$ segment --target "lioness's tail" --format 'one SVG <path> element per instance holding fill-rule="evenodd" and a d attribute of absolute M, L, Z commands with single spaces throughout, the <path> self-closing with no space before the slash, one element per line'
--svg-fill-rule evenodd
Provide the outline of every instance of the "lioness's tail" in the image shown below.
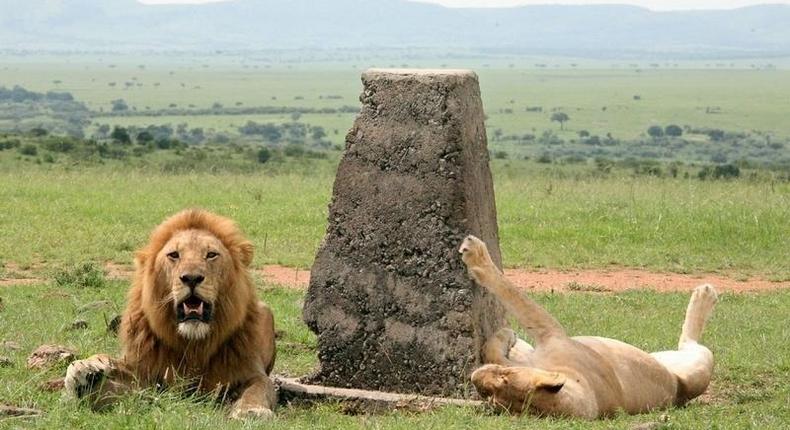
<path fill-rule="evenodd" d="M 712 312 L 715 305 L 718 299 L 718 295 L 714 287 L 709 284 L 704 284 L 695 288 L 692 294 L 687 310 L 679 342 L 680 348 L 687 342 L 693 342 L 698 343 L 700 339 L 705 325 Z"/>

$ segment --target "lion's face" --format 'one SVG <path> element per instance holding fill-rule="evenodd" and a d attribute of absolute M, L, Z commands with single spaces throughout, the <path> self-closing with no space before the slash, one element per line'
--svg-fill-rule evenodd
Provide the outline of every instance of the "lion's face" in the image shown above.
<path fill-rule="evenodd" d="M 198 209 L 190 209 L 175 214 L 155 228 L 147 245 L 137 252 L 135 258 L 136 270 L 126 314 L 132 316 L 138 311 L 142 312 L 146 324 L 158 338 L 174 349 L 199 340 L 208 349 L 216 348 L 232 333 L 239 328 L 252 308 L 257 304 L 254 287 L 248 272 L 253 256 L 253 246 L 243 235 L 232 220 Z M 125 336 L 134 336 L 141 328 L 134 327 Z"/>
<path fill-rule="evenodd" d="M 548 372 L 533 368 L 525 367 L 507 367 L 495 364 L 486 364 L 472 373 L 471 378 L 473 384 L 480 395 L 494 405 L 505 409 L 513 413 L 522 413 L 532 402 L 542 401 L 558 392 L 563 386 L 566 378 L 557 372 Z"/>
<path fill-rule="evenodd" d="M 160 267 L 160 277 L 165 278 L 170 290 L 178 332 L 182 336 L 191 340 L 200 340 L 209 334 L 217 300 L 219 296 L 225 293 L 228 273 L 233 269 L 233 262 L 229 252 L 220 240 L 208 232 L 200 230 L 186 230 L 175 233 L 172 237 L 162 248 L 156 257 L 156 265 Z"/>

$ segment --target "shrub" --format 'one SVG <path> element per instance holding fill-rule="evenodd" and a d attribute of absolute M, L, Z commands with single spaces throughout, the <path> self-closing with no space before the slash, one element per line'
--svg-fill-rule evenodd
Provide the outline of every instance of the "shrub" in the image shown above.
<path fill-rule="evenodd" d="M 271 157 L 271 151 L 267 148 L 263 147 L 258 151 L 257 155 L 257 159 L 259 163 L 266 163 Z"/>
<path fill-rule="evenodd" d="M 84 288 L 100 288 L 104 287 L 106 282 L 103 271 L 91 262 L 76 265 L 70 268 L 59 271 L 54 277 L 56 285 L 61 286 L 74 286 Z"/>
<path fill-rule="evenodd" d="M 722 165 L 718 165 L 714 167 L 710 166 L 705 166 L 697 175 L 699 179 L 704 180 L 709 178 L 714 179 L 732 179 L 740 176 L 740 169 L 737 165 L 731 164 L 724 164 Z"/>
<path fill-rule="evenodd" d="M 303 147 L 298 145 L 292 145 L 287 145 L 284 150 L 284 154 L 287 156 L 292 157 L 300 157 L 305 154 L 303 153 L 305 152 Z"/>
<path fill-rule="evenodd" d="M 112 109 L 113 112 L 124 112 L 129 110 L 129 107 L 127 103 L 122 99 L 111 100 Z"/>
<path fill-rule="evenodd" d="M 35 127 L 30 130 L 30 134 L 35 137 L 42 137 L 48 135 L 48 131 L 45 129 L 41 127 Z"/>
<path fill-rule="evenodd" d="M 73 151 L 75 148 L 75 143 L 69 140 L 59 138 L 50 140 L 44 143 L 44 148 L 48 150 L 53 152 L 66 153 Z"/>
<path fill-rule="evenodd" d="M 664 135 L 664 131 L 662 127 L 655 125 L 648 128 L 647 133 L 650 136 L 654 138 L 659 138 L 663 136 Z"/>
<path fill-rule="evenodd" d="M 10 149 L 14 148 L 18 148 L 20 145 L 20 141 L 17 139 L 8 139 L 10 140 L 0 141 L 0 150 Z"/>
<path fill-rule="evenodd" d="M 19 152 L 23 155 L 34 156 L 38 154 L 37 147 L 33 144 L 25 144 L 19 148 Z"/>
<path fill-rule="evenodd" d="M 680 137 L 683 133 L 683 129 L 679 126 L 674 124 L 670 124 L 665 127 L 664 132 L 667 136 L 676 137 Z"/>

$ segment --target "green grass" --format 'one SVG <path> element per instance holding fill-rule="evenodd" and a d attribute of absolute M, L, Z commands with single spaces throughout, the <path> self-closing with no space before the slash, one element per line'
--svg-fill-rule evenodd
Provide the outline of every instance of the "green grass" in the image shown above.
<path fill-rule="evenodd" d="M 786 101 L 790 95 L 790 69 L 765 70 L 734 69 L 710 69 L 700 64 L 688 64 L 691 69 L 645 68 L 567 68 L 534 69 L 530 63 L 509 69 L 506 64 L 487 66 L 490 61 L 470 59 L 462 64 L 451 64 L 447 67 L 469 67 L 479 74 L 489 134 L 500 128 L 507 134 L 540 133 L 544 130 L 554 130 L 568 141 L 582 129 L 601 136 L 610 133 L 618 139 L 632 139 L 645 135 L 648 126 L 674 124 L 739 131 L 756 130 L 782 138 L 790 137 L 790 122 L 785 121 Z M 180 108 L 195 107 L 206 108 L 217 102 L 227 106 L 272 106 L 323 107 L 357 106 L 361 88 L 360 73 L 368 64 L 334 66 L 326 64 L 272 65 L 268 68 L 247 68 L 235 62 L 193 57 L 181 57 L 170 60 L 137 58 L 82 56 L 71 63 L 39 56 L 34 58 L 9 57 L 0 71 L 0 82 L 7 86 L 20 85 L 34 91 L 68 91 L 92 109 L 110 111 L 112 100 L 122 98 L 139 111 L 165 108 L 174 103 Z M 242 118 L 233 116 L 200 116 L 133 119 L 97 118 L 94 123 L 133 124 L 158 124 L 187 122 L 189 126 L 225 130 L 241 124 Z M 349 116 L 317 115 L 310 123 L 338 129 L 341 137 L 350 126 Z M 549 120 L 553 110 L 563 111 L 571 117 L 564 132 Z M 283 121 L 276 115 L 254 117 L 259 121 Z M 526 107 L 543 107 L 543 112 L 526 112 Z M 437 67 L 441 64 L 411 64 L 420 67 Z M 708 107 L 721 109 L 716 113 L 706 113 Z M 328 100 L 327 95 L 343 97 Z"/>
<path fill-rule="evenodd" d="M 663 178 L 633 177 L 625 171 L 597 178 L 593 167 L 550 167 L 522 161 L 493 162 L 501 244 L 506 266 L 532 268 L 602 268 L 610 265 L 676 272 L 719 272 L 741 276 L 757 275 L 779 280 L 790 278 L 785 256 L 790 243 L 790 184 L 759 180 L 711 181 Z M 0 211 L 4 240 L 0 242 L 0 262 L 12 262 L 25 266 L 59 267 L 89 261 L 131 263 L 133 251 L 143 245 L 150 230 L 165 217 L 186 207 L 201 206 L 235 219 L 257 247 L 256 265 L 275 263 L 308 268 L 324 234 L 335 166 L 334 160 L 305 160 L 263 165 L 249 174 L 225 173 L 166 174 L 150 167 L 136 168 L 113 162 L 103 166 L 38 166 L 27 163 L 26 167 L 0 162 L 0 199 L 8 210 Z"/>
<path fill-rule="evenodd" d="M 767 428 L 782 428 L 790 418 L 787 380 L 790 375 L 790 331 L 783 316 L 790 303 L 790 291 L 723 296 L 706 330 L 704 341 L 715 352 L 717 367 L 709 394 L 681 409 L 594 422 L 559 419 L 515 418 L 467 408 L 446 408 L 424 413 L 394 412 L 357 416 L 345 414 L 343 405 L 329 403 L 315 406 L 295 405 L 280 407 L 271 428 L 371 428 L 394 429 L 419 428 L 590 428 L 594 429 L 627 428 L 633 424 L 658 421 L 663 413 L 670 417 L 666 428 Z M 36 388 L 40 383 L 63 374 L 64 366 L 47 371 L 34 371 L 24 368 L 25 357 L 37 346 L 44 343 L 57 343 L 76 348 L 81 359 L 97 352 L 117 353 L 118 339 L 106 333 L 105 320 L 121 310 L 126 283 L 108 282 L 104 288 L 49 284 L 0 288 L 5 307 L 0 313 L 0 340 L 14 340 L 21 345 L 20 351 L 0 351 L 14 362 L 12 367 L 0 367 L 0 398 L 2 402 L 42 409 L 46 415 L 33 419 L 0 419 L 0 428 L 126 428 L 243 428 L 242 424 L 225 421 L 225 409 L 209 401 L 182 397 L 172 392 L 131 395 L 109 413 L 96 413 L 61 400 L 60 393 L 47 393 Z M 688 295 L 635 291 L 621 294 L 541 294 L 534 297 L 564 323 L 570 333 L 600 335 L 621 339 L 649 351 L 669 349 L 676 343 Z M 316 365 L 315 338 L 301 322 L 302 292 L 259 284 L 259 293 L 274 309 L 280 336 L 275 373 L 295 376 L 307 373 Z M 88 320 L 89 328 L 81 332 L 66 329 L 77 318 Z M 78 313 L 81 306 L 103 300 L 110 303 Z"/>

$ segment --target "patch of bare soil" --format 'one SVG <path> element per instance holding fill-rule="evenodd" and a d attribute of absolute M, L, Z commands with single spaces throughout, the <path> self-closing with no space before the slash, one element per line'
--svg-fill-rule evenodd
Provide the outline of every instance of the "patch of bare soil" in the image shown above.
<path fill-rule="evenodd" d="M 587 270 L 560 271 L 550 270 L 533 271 L 522 269 L 505 269 L 505 275 L 518 286 L 531 291 L 551 291 L 610 292 L 645 289 L 663 292 L 690 291 L 699 284 L 709 283 L 717 287 L 720 291 L 739 292 L 756 292 L 790 288 L 790 281 L 771 281 L 761 278 L 737 279 L 717 274 L 692 274 L 658 273 L 633 269 Z M 267 265 L 253 270 L 267 283 L 298 289 L 306 289 L 310 280 L 310 272 L 308 268 L 295 268 L 276 265 Z M 41 283 L 47 280 L 35 274 L 39 271 L 21 269 L 12 263 L 6 263 L 5 274 L 0 274 L 0 287 Z M 108 278 L 118 280 L 129 280 L 134 272 L 133 266 L 108 262 L 104 266 Z"/>
<path fill-rule="evenodd" d="M 1 268 L 3 269 L 0 273 L 0 287 L 20 285 L 27 285 L 44 282 L 43 279 L 35 275 L 35 267 L 23 268 L 17 264 L 12 262 L 8 262 Z"/>
<path fill-rule="evenodd" d="M 134 272 L 134 268 L 132 265 L 120 264 L 112 262 L 105 262 L 104 267 L 105 273 L 108 278 L 114 280 L 126 280 L 131 278 Z"/>
<path fill-rule="evenodd" d="M 277 265 L 267 265 L 262 268 L 254 270 L 265 282 L 296 289 L 306 289 L 309 284 L 310 278 L 310 270 L 302 268 L 294 268 Z"/>
<path fill-rule="evenodd" d="M 711 283 L 721 291 L 742 292 L 763 291 L 790 288 L 790 281 L 774 282 L 759 278 L 740 280 L 714 274 L 687 275 L 670 273 L 657 273 L 646 271 L 627 269 L 605 270 L 555 271 L 532 271 L 521 269 L 505 269 L 505 276 L 519 286 L 530 291 L 566 291 L 611 292 L 639 289 L 648 289 L 662 292 L 681 291 L 690 291 L 700 284 Z M 275 265 L 270 265 L 256 270 L 266 282 L 283 286 L 300 289 L 309 286 L 310 272 L 306 269 L 297 269 Z"/>

